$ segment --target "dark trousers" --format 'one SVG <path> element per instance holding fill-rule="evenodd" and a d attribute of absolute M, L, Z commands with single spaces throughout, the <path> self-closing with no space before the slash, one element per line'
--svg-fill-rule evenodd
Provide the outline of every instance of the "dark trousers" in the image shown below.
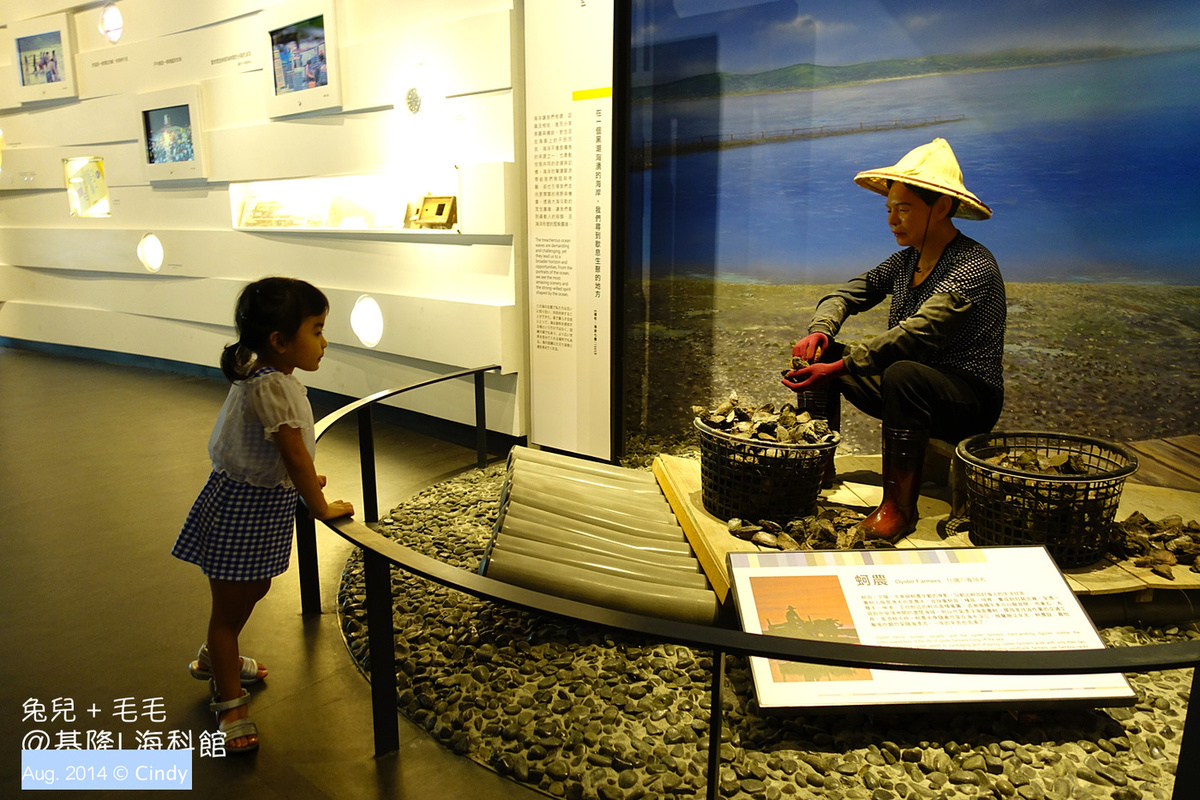
<path fill-rule="evenodd" d="M 881 375 L 868 376 L 844 375 L 835 382 L 842 396 L 867 415 L 880 419 L 886 428 L 927 431 L 931 437 L 956 443 L 969 436 L 990 431 L 998 420 L 1003 404 L 1003 392 L 962 371 L 933 367 L 913 361 L 899 361 L 887 367 Z M 826 355 L 831 360 L 842 358 L 840 351 Z"/>

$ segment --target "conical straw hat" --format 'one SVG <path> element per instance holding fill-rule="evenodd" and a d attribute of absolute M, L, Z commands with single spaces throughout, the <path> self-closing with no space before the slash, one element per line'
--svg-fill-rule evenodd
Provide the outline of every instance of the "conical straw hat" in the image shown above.
<path fill-rule="evenodd" d="M 982 220 L 990 218 L 992 211 L 964 186 L 961 170 L 952 149 L 946 140 L 938 138 L 928 144 L 922 145 L 912 150 L 893 166 L 861 172 L 854 178 L 855 183 L 884 196 L 888 195 L 888 181 L 897 181 L 907 184 L 921 187 L 956 198 L 961 201 L 955 216 L 964 219 Z"/>

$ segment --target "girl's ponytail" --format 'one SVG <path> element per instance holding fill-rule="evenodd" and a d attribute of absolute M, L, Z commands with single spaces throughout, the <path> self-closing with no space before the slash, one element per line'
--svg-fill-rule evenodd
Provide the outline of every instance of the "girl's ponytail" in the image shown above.
<path fill-rule="evenodd" d="M 222 372 L 231 383 L 246 379 L 249 375 L 249 368 L 254 358 L 254 353 L 239 341 L 225 347 L 221 355 L 220 366 Z"/>

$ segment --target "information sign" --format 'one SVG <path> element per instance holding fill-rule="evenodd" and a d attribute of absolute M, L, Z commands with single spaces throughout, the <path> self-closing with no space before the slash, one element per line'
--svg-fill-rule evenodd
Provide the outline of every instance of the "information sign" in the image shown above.
<path fill-rule="evenodd" d="M 755 633 L 883 646 L 972 650 L 1055 650 L 1103 648 L 1099 635 L 1044 547 L 949 548 L 846 551 L 747 552 L 729 554 L 732 590 L 743 628 Z M 751 667 L 760 707 L 853 708 L 884 705 L 929 706 L 963 703 L 1021 703 L 1071 700 L 1104 706 L 1128 705 L 1136 696 L 1122 674 L 1025 676 L 943 674 L 833 667 L 753 657 Z"/>
<path fill-rule="evenodd" d="M 613 48 L 613 0 L 565 3 L 554 0 L 531 0 L 525 4 L 528 212 L 531 443 L 603 459 L 611 458 L 611 318 L 612 278 L 610 266 Z"/>

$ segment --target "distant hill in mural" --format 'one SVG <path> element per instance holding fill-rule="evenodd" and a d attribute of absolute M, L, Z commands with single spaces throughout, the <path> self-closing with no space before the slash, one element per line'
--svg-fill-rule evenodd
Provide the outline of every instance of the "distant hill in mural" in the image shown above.
<path fill-rule="evenodd" d="M 652 97 L 657 102 L 700 99 L 709 97 L 802 91 L 939 74 L 1032 67 L 1144 55 L 1151 51 L 1111 46 L 1057 50 L 1016 49 L 969 55 L 937 55 L 908 59 L 888 60 L 840 66 L 825 66 L 813 64 L 799 64 L 758 73 L 744 74 L 721 72 L 705 74 L 660 85 L 637 87 L 632 90 L 634 102 L 648 101 Z"/>

